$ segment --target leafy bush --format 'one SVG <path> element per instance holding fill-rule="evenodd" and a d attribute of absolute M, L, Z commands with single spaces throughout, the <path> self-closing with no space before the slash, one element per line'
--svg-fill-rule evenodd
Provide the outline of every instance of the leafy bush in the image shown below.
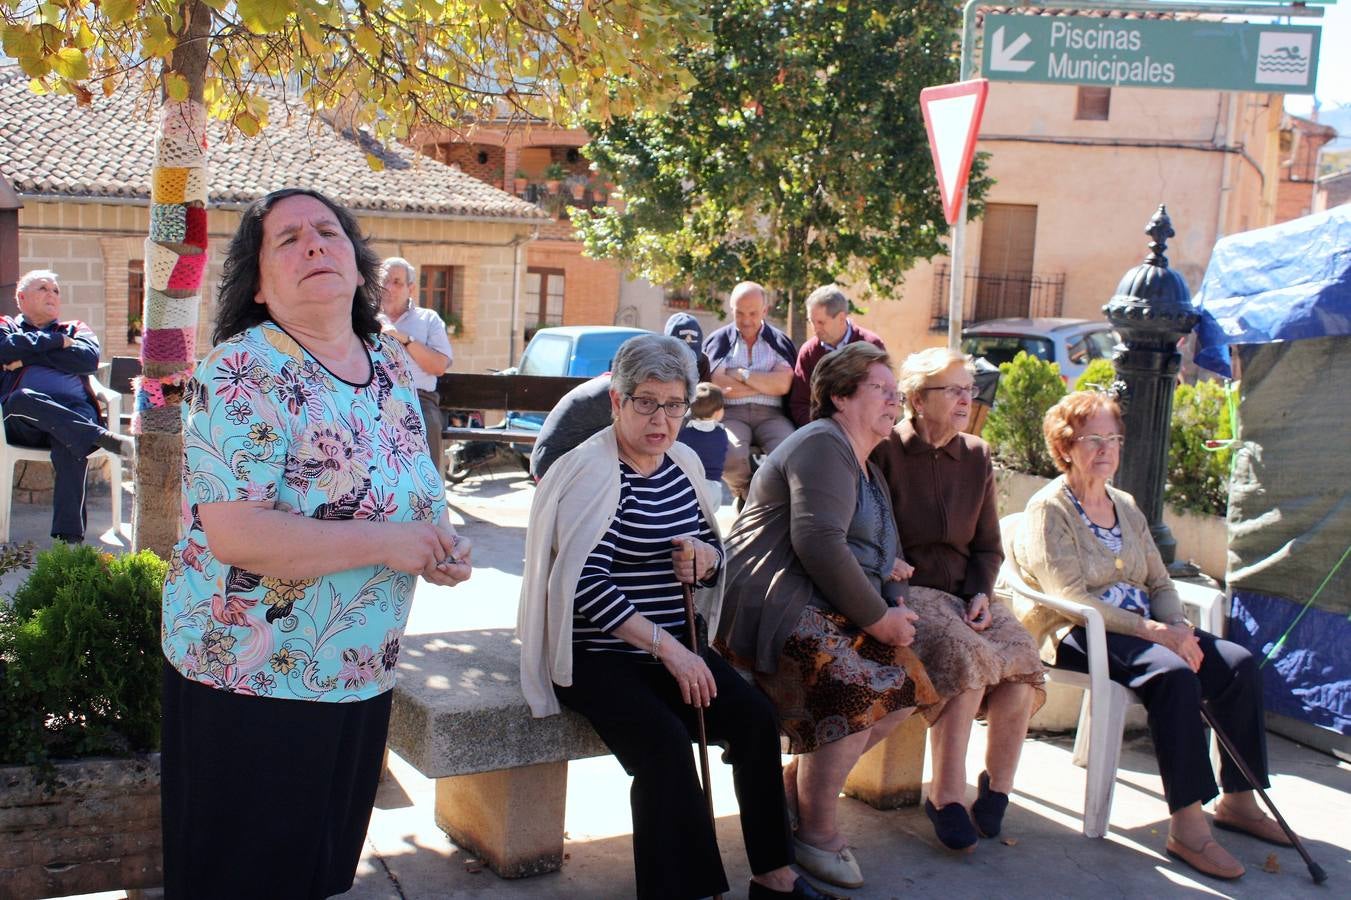
<path fill-rule="evenodd" d="M 1099 358 L 1093 360 L 1089 364 L 1075 381 L 1074 390 L 1079 391 L 1087 389 L 1092 385 L 1106 389 L 1116 380 L 1115 368 L 1111 360 Z"/>
<path fill-rule="evenodd" d="M 32 575 L 15 594 L 11 609 L 0 603 L 0 764 L 44 764 L 48 759 L 142 751 L 157 748 L 159 740 L 159 700 L 162 660 L 160 649 L 160 593 L 168 567 L 150 551 L 116 557 L 88 546 L 59 544 L 39 554 Z"/>
<path fill-rule="evenodd" d="M 1052 478 L 1058 474 L 1046 449 L 1042 431 L 1042 422 L 1046 411 L 1067 393 L 1057 365 L 1020 351 L 1012 361 L 1000 365 L 1001 375 L 995 405 L 991 410 L 982 435 L 988 441 L 997 460 L 1008 468 Z"/>
<path fill-rule="evenodd" d="M 1194 386 L 1185 384 L 1177 386 L 1174 396 L 1165 501 L 1176 506 L 1209 515 L 1225 515 L 1227 506 L 1231 451 L 1211 452 L 1203 447 L 1207 440 L 1227 440 L 1233 436 L 1233 426 L 1225 396 L 1225 388 L 1217 382 L 1201 381 Z"/>

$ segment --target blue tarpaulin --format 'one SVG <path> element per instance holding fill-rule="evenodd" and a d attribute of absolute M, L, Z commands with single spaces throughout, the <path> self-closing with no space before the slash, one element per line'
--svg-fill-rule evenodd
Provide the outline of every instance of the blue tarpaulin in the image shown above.
<path fill-rule="evenodd" d="M 1319 609 L 1310 609 L 1299 619 L 1300 605 L 1282 598 L 1255 592 L 1234 590 L 1232 600 L 1228 638 L 1250 650 L 1262 665 L 1265 701 L 1267 710 L 1302 720 L 1345 736 L 1351 734 L 1351 649 L 1345 617 Z M 1282 645 L 1277 646 L 1287 628 L 1298 617 L 1298 621 Z"/>
<path fill-rule="evenodd" d="M 1201 314 L 1195 360 L 1198 365 L 1226 376 L 1231 376 L 1229 346 L 1239 344 L 1263 344 L 1351 334 L 1351 203 L 1271 227 L 1243 232 L 1222 239 L 1215 245 L 1203 283 L 1195 302 Z"/>

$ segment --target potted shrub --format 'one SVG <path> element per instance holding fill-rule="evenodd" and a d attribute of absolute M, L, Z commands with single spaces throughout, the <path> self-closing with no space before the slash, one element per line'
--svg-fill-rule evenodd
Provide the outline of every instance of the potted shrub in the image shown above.
<path fill-rule="evenodd" d="M 139 317 L 133 317 L 128 321 L 127 336 L 128 344 L 140 344 L 143 332 L 142 321 Z"/>
<path fill-rule="evenodd" d="M 575 176 L 569 180 L 569 187 L 571 195 L 574 200 L 579 202 L 583 200 L 587 189 L 587 181 L 583 178 L 579 176 Z"/>
<path fill-rule="evenodd" d="M 561 182 L 567 177 L 567 171 L 561 163 L 554 162 L 545 168 L 543 175 L 546 187 L 550 194 L 554 194 L 558 193 Z"/>
<path fill-rule="evenodd" d="M 523 195 L 526 191 L 529 185 L 529 179 L 527 173 L 523 170 L 519 170 L 515 173 L 514 184 L 514 190 L 517 195 Z"/>
<path fill-rule="evenodd" d="M 0 602 L 0 846 L 11 852 L 0 853 L 0 879 L 6 897 L 40 897 L 159 886 L 162 881 L 158 759 L 162 657 L 160 649 L 160 592 L 168 566 L 148 551 L 116 557 L 89 546 L 58 544 L 38 555 L 31 577 L 14 595 L 12 607 Z M 0 554 L 0 569 L 23 563 L 10 547 Z"/>
<path fill-rule="evenodd" d="M 445 326 L 448 337 L 454 338 L 463 332 L 463 323 L 458 314 L 452 312 L 447 314 L 445 320 Z"/>

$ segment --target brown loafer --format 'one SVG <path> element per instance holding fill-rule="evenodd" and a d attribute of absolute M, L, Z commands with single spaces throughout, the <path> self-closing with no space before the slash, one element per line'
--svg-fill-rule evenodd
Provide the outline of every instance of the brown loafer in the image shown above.
<path fill-rule="evenodd" d="M 1221 879 L 1232 880 L 1239 878 L 1245 873 L 1244 866 L 1213 840 L 1209 840 L 1198 850 L 1193 850 L 1171 836 L 1167 839 L 1166 850 L 1168 854 L 1180 860 L 1202 874 Z"/>
<path fill-rule="evenodd" d="M 1292 842 L 1274 819 L 1261 814 L 1254 818 L 1241 818 L 1232 814 L 1225 815 L 1217 813 L 1213 818 L 1214 825 L 1222 830 L 1246 834 L 1273 845 L 1287 847 L 1293 846 Z"/>

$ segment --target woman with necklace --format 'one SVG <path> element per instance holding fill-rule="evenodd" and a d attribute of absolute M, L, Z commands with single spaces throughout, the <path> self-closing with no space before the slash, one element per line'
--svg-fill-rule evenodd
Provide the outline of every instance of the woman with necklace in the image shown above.
<path fill-rule="evenodd" d="M 1149 726 L 1171 815 L 1166 851 L 1204 874 L 1231 880 L 1244 874 L 1244 866 L 1215 841 L 1201 806 L 1219 794 L 1198 704 L 1204 699 L 1266 789 L 1267 764 L 1261 684 L 1254 660 L 1245 648 L 1191 627 L 1143 516 L 1130 496 L 1109 484 L 1119 465 L 1124 434 L 1120 407 L 1105 394 L 1083 390 L 1066 396 L 1045 414 L 1044 434 L 1052 459 L 1063 474 L 1031 498 L 1014 544 L 1015 564 L 1042 591 L 1094 606 L 1101 612 L 1106 627 L 1110 678 L 1131 688 L 1148 710 Z M 1246 779 L 1227 756 L 1221 760 L 1220 783 L 1224 792 L 1214 812 L 1214 825 L 1278 845 L 1290 845 L 1277 823 L 1263 814 Z M 1042 645 L 1043 657 L 1054 666 L 1087 672 L 1087 638 L 1083 626 L 1046 607 L 1035 606 L 1021 619 Z"/>
<path fill-rule="evenodd" d="M 401 640 L 417 578 L 449 587 L 470 577 L 469 545 L 449 524 L 442 481 L 431 461 L 405 352 L 377 323 L 376 260 L 350 212 L 318 192 L 284 188 L 255 201 L 244 212 L 225 261 L 212 351 L 197 365 L 183 401 L 183 537 L 174 549 L 163 594 L 164 685 L 161 768 L 165 893 L 170 900 L 277 896 L 319 899 L 349 890 L 359 861 L 381 769 Z"/>

